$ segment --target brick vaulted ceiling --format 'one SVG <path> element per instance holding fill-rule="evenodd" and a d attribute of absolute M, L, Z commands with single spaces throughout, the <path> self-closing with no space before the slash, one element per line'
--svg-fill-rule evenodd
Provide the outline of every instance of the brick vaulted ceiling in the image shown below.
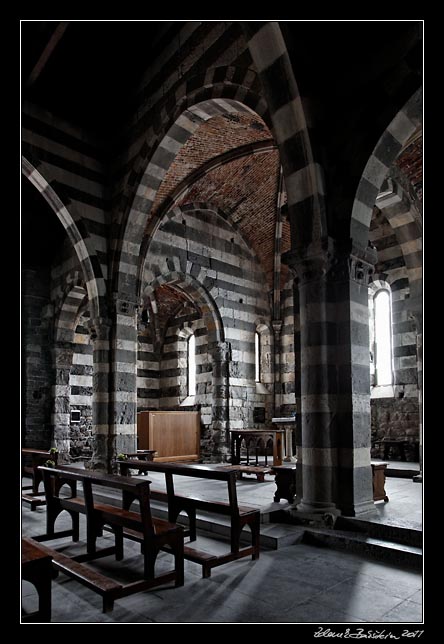
<path fill-rule="evenodd" d="M 180 150 L 160 186 L 153 208 L 153 215 L 163 212 L 165 201 L 172 197 L 179 186 L 183 186 L 189 176 L 210 161 L 216 162 L 216 166 L 188 185 L 174 200 L 175 206 L 191 203 L 207 203 L 221 209 L 259 259 L 271 289 L 273 282 L 274 243 L 279 181 L 279 155 L 277 149 L 272 147 L 272 135 L 260 117 L 252 113 L 236 113 L 213 117 L 203 124 Z M 251 154 L 230 160 L 224 157 L 224 163 L 217 165 L 218 157 L 240 147 L 262 141 L 270 141 L 270 150 L 256 154 Z M 289 249 L 289 232 L 285 223 L 283 235 L 282 253 Z"/>

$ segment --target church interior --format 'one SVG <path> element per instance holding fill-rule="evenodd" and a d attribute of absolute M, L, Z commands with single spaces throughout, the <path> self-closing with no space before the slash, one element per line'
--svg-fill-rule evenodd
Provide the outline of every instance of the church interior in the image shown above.
<path fill-rule="evenodd" d="M 423 619 L 422 569 L 423 393 L 422 377 L 423 21 L 21 21 L 21 435 L 22 485 L 20 622 L 24 623 L 268 623 L 351 624 L 406 625 L 417 634 Z"/>

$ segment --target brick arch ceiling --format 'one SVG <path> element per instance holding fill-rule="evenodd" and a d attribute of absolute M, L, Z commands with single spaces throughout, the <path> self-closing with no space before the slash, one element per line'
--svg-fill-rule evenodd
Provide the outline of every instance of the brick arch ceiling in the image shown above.
<path fill-rule="evenodd" d="M 183 205 L 190 202 L 209 202 L 227 212 L 230 220 L 257 255 L 267 277 L 268 286 L 272 288 L 276 209 L 280 161 L 277 149 L 268 152 L 247 156 L 227 162 L 215 168 L 193 183 L 174 205 Z M 153 208 L 154 214 L 162 210 L 162 205 L 185 178 L 208 162 L 227 152 L 248 144 L 270 139 L 271 133 L 261 118 L 254 113 L 236 113 L 213 117 L 203 124 L 181 149 L 168 171 L 158 191 Z M 290 249 L 290 237 L 285 223 L 283 233 L 282 252 Z"/>

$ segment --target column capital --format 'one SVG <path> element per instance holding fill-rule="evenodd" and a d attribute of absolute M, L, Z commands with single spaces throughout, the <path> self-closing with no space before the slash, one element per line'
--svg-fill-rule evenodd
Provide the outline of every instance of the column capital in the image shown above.
<path fill-rule="evenodd" d="M 91 341 L 100 340 L 108 340 L 110 336 L 110 332 L 112 325 L 112 321 L 108 318 L 93 318 L 88 321 L 87 325 L 90 335 Z"/>
<path fill-rule="evenodd" d="M 112 293 L 112 308 L 115 314 L 131 316 L 135 315 L 139 307 L 139 302 L 131 298 L 126 296 L 126 294 Z"/>
<path fill-rule="evenodd" d="M 224 361 L 226 362 L 230 361 L 231 357 L 231 343 L 223 341 L 216 341 L 208 345 L 208 350 L 211 355 L 215 361 L 220 362 Z"/>
<path fill-rule="evenodd" d="M 287 264 L 297 283 L 302 284 L 320 280 L 326 276 L 333 281 L 340 281 L 350 279 L 361 284 L 367 284 L 370 276 L 373 272 L 377 259 L 377 251 L 371 244 L 365 249 L 352 246 L 351 240 L 339 241 L 328 238 L 323 244 L 303 249 L 296 249 L 284 254 L 283 261 Z"/>
<path fill-rule="evenodd" d="M 283 322 L 282 320 L 272 320 L 271 322 L 274 332 L 275 336 L 280 336 L 282 330 Z"/>

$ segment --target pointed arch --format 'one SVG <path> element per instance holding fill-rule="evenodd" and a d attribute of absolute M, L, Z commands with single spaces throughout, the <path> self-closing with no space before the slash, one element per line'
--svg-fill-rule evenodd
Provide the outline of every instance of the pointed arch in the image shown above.
<path fill-rule="evenodd" d="M 84 282 L 91 305 L 91 312 L 94 317 L 100 317 L 101 305 L 100 299 L 105 296 L 106 289 L 105 282 L 100 270 L 100 264 L 90 249 L 86 239 L 81 234 L 77 225 L 68 209 L 42 174 L 22 155 L 22 173 L 40 193 L 47 202 L 58 218 L 65 229 L 66 233 L 72 244 L 80 264 L 82 270 Z M 95 258 L 94 265 L 98 266 L 99 276 L 95 271 L 92 263 Z"/>
<path fill-rule="evenodd" d="M 248 88 L 232 84 L 228 86 L 218 83 L 195 91 L 181 98 L 172 118 L 166 115 L 160 127 L 161 135 L 155 136 L 151 146 L 143 145 L 130 183 L 136 186 L 132 195 L 125 195 L 125 202 L 129 201 L 131 205 L 121 227 L 121 238 L 115 241 L 116 252 L 114 276 L 118 279 L 114 289 L 119 290 L 121 284 L 125 284 L 125 290 L 136 292 L 139 255 L 146 225 L 156 197 L 157 191 L 170 167 L 180 150 L 201 125 L 213 117 L 238 112 L 249 112 L 262 118 L 268 126 L 266 102 Z M 256 77 L 255 72 L 250 75 Z"/>
<path fill-rule="evenodd" d="M 354 246 L 365 249 L 367 245 L 370 224 L 374 207 L 383 182 L 387 175 L 390 167 L 394 162 L 398 155 L 409 139 L 422 124 L 422 88 L 419 88 L 402 109 L 391 122 L 379 140 L 366 165 L 357 189 L 351 216 L 350 231 L 350 237 Z"/>

